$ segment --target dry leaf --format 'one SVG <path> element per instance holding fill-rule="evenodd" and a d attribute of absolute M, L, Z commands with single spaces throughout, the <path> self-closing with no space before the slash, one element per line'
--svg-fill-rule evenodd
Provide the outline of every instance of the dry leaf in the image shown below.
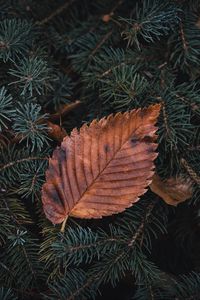
<path fill-rule="evenodd" d="M 117 113 L 115 116 L 111 115 L 98 121 L 94 120 L 88 127 L 85 123 L 81 128 L 79 133 L 76 128 L 72 132 L 70 137 L 65 137 L 60 147 L 55 150 L 52 157 L 49 161 L 49 167 L 46 173 L 46 182 L 43 186 L 42 193 L 42 198 L 44 211 L 48 219 L 53 223 L 60 223 L 67 219 L 68 215 L 81 218 L 99 218 L 121 212 L 138 200 L 140 196 L 146 192 L 147 186 L 151 183 L 151 179 L 154 173 L 154 159 L 158 156 L 155 152 L 157 146 L 155 133 L 157 129 L 155 126 L 160 109 L 160 105 L 156 104 L 144 109 L 131 110 L 131 112 Z"/>
<path fill-rule="evenodd" d="M 53 123 L 49 121 L 47 121 L 47 125 L 49 129 L 48 134 L 51 138 L 59 142 L 61 142 L 63 139 L 67 134 L 66 130 L 58 125 Z"/>
<path fill-rule="evenodd" d="M 200 18 L 198 18 L 195 24 L 198 29 L 200 29 Z"/>
<path fill-rule="evenodd" d="M 162 181 L 160 177 L 156 174 L 153 177 L 152 183 L 150 185 L 151 190 L 163 199 L 166 203 L 171 205 L 176 206 L 180 203 L 185 201 L 190 198 L 191 198 L 192 194 L 192 184 L 190 179 L 186 179 L 180 176 L 175 178 L 173 177 Z"/>
<path fill-rule="evenodd" d="M 102 16 L 102 21 L 106 23 L 110 21 L 111 17 L 111 14 L 106 14 Z"/>

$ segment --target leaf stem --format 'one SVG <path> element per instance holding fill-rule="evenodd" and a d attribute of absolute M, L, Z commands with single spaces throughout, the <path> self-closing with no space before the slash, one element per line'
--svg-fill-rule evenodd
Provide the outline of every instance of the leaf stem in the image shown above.
<path fill-rule="evenodd" d="M 60 232 L 61 231 L 63 233 L 64 233 L 66 222 L 68 218 L 68 215 L 64 220 L 62 224 Z"/>

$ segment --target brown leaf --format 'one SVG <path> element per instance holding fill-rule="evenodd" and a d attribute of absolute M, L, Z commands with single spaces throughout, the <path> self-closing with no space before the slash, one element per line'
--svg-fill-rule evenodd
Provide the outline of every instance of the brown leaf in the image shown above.
<path fill-rule="evenodd" d="M 102 21 L 106 23 L 110 21 L 111 17 L 111 14 L 106 14 L 102 16 Z"/>
<path fill-rule="evenodd" d="M 67 134 L 64 128 L 60 127 L 60 126 L 49 121 L 47 121 L 47 125 L 49 129 L 48 134 L 51 138 L 59 142 L 61 142 L 63 139 Z"/>
<path fill-rule="evenodd" d="M 111 115 L 98 121 L 94 120 L 88 127 L 85 123 L 81 128 L 79 133 L 76 128 L 72 132 L 70 137 L 65 137 L 60 147 L 55 150 L 52 157 L 49 161 L 49 167 L 46 173 L 46 182 L 43 186 L 42 193 L 42 198 L 44 211 L 48 219 L 53 223 L 61 223 L 69 216 L 84 218 L 99 218 L 121 212 L 138 200 L 140 196 L 146 192 L 147 186 L 151 183 L 151 179 L 154 173 L 154 159 L 158 156 L 155 152 L 157 146 L 155 133 L 157 129 L 154 125 L 156 123 L 160 109 L 160 105 L 156 104 L 148 108 L 133 110 L 131 112 L 117 113 L 115 116 Z"/>
<path fill-rule="evenodd" d="M 192 194 L 192 185 L 191 180 L 187 179 L 184 178 L 180 176 L 175 178 L 173 177 L 162 181 L 160 177 L 156 174 L 153 177 L 152 183 L 150 185 L 151 190 L 163 199 L 166 203 L 171 205 L 176 206 L 180 203 L 185 201 L 190 198 L 191 198 Z"/>
<path fill-rule="evenodd" d="M 200 18 L 198 18 L 195 24 L 198 29 L 200 29 Z"/>

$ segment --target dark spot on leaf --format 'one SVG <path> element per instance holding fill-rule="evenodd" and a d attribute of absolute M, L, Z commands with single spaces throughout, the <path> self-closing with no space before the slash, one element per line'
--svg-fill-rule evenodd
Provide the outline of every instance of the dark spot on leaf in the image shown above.
<path fill-rule="evenodd" d="M 139 141 L 137 137 L 133 137 L 132 139 L 131 137 L 131 143 L 133 146 L 137 145 Z"/>
<path fill-rule="evenodd" d="M 60 160 L 62 164 L 64 160 L 65 161 L 67 158 L 67 152 L 65 150 L 61 149 L 60 150 Z"/>
<path fill-rule="evenodd" d="M 105 146 L 104 144 L 104 149 L 105 153 L 108 153 L 110 151 L 110 147 L 106 144 Z"/>
<path fill-rule="evenodd" d="M 47 171 L 48 172 L 48 176 L 50 176 L 54 174 L 54 172 L 55 172 L 53 163 L 51 162 L 49 165 L 49 167 Z"/>
<path fill-rule="evenodd" d="M 62 173 L 62 171 L 61 171 L 63 164 L 64 166 L 67 159 L 67 151 L 64 151 L 66 150 L 61 148 L 59 151 L 58 158 L 58 164 L 60 173 Z"/>
<path fill-rule="evenodd" d="M 154 147 L 148 147 L 149 148 L 145 151 L 149 154 L 152 153 L 156 152 L 155 151 Z"/>
<path fill-rule="evenodd" d="M 144 142 L 148 144 L 148 143 L 152 143 L 153 142 L 153 138 L 150 136 L 144 136 L 144 139 L 143 137 L 142 142 Z"/>
<path fill-rule="evenodd" d="M 60 205 L 62 205 L 62 203 L 58 193 L 55 188 L 52 188 L 51 193 L 50 191 L 51 195 L 52 201 Z"/>

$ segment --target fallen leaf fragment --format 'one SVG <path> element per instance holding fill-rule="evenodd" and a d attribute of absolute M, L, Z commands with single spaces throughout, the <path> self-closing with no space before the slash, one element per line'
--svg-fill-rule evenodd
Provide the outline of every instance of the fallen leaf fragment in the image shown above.
<path fill-rule="evenodd" d="M 192 192 L 193 192 L 191 180 L 185 178 L 181 176 L 175 178 L 173 177 L 165 180 L 161 180 L 160 176 L 156 174 L 153 177 L 152 183 L 150 185 L 151 190 L 163 199 L 167 204 L 171 205 L 176 206 L 180 203 L 183 202 L 192 197 Z"/>
<path fill-rule="evenodd" d="M 47 125 L 49 130 L 48 133 L 49 137 L 59 142 L 61 142 L 63 139 L 67 134 L 66 130 L 60 126 L 49 121 L 47 121 Z"/>
<path fill-rule="evenodd" d="M 156 104 L 147 108 L 134 110 L 128 112 L 111 115 L 98 121 L 94 120 L 89 126 L 85 124 L 81 127 L 80 132 L 75 128 L 70 135 L 65 137 L 60 147 L 56 148 L 52 156 L 49 160 L 49 166 L 46 172 L 46 181 L 43 186 L 42 191 L 42 199 L 44 211 L 48 219 L 54 224 L 64 222 L 70 216 L 82 218 L 99 218 L 121 212 L 140 199 L 138 198 L 145 193 L 154 173 L 154 160 L 157 156 L 156 150 L 157 146 L 155 133 L 157 129 L 155 126 L 160 110 L 160 105 Z"/>
<path fill-rule="evenodd" d="M 102 16 L 102 21 L 106 23 L 110 21 L 111 17 L 111 14 L 106 14 Z"/>

